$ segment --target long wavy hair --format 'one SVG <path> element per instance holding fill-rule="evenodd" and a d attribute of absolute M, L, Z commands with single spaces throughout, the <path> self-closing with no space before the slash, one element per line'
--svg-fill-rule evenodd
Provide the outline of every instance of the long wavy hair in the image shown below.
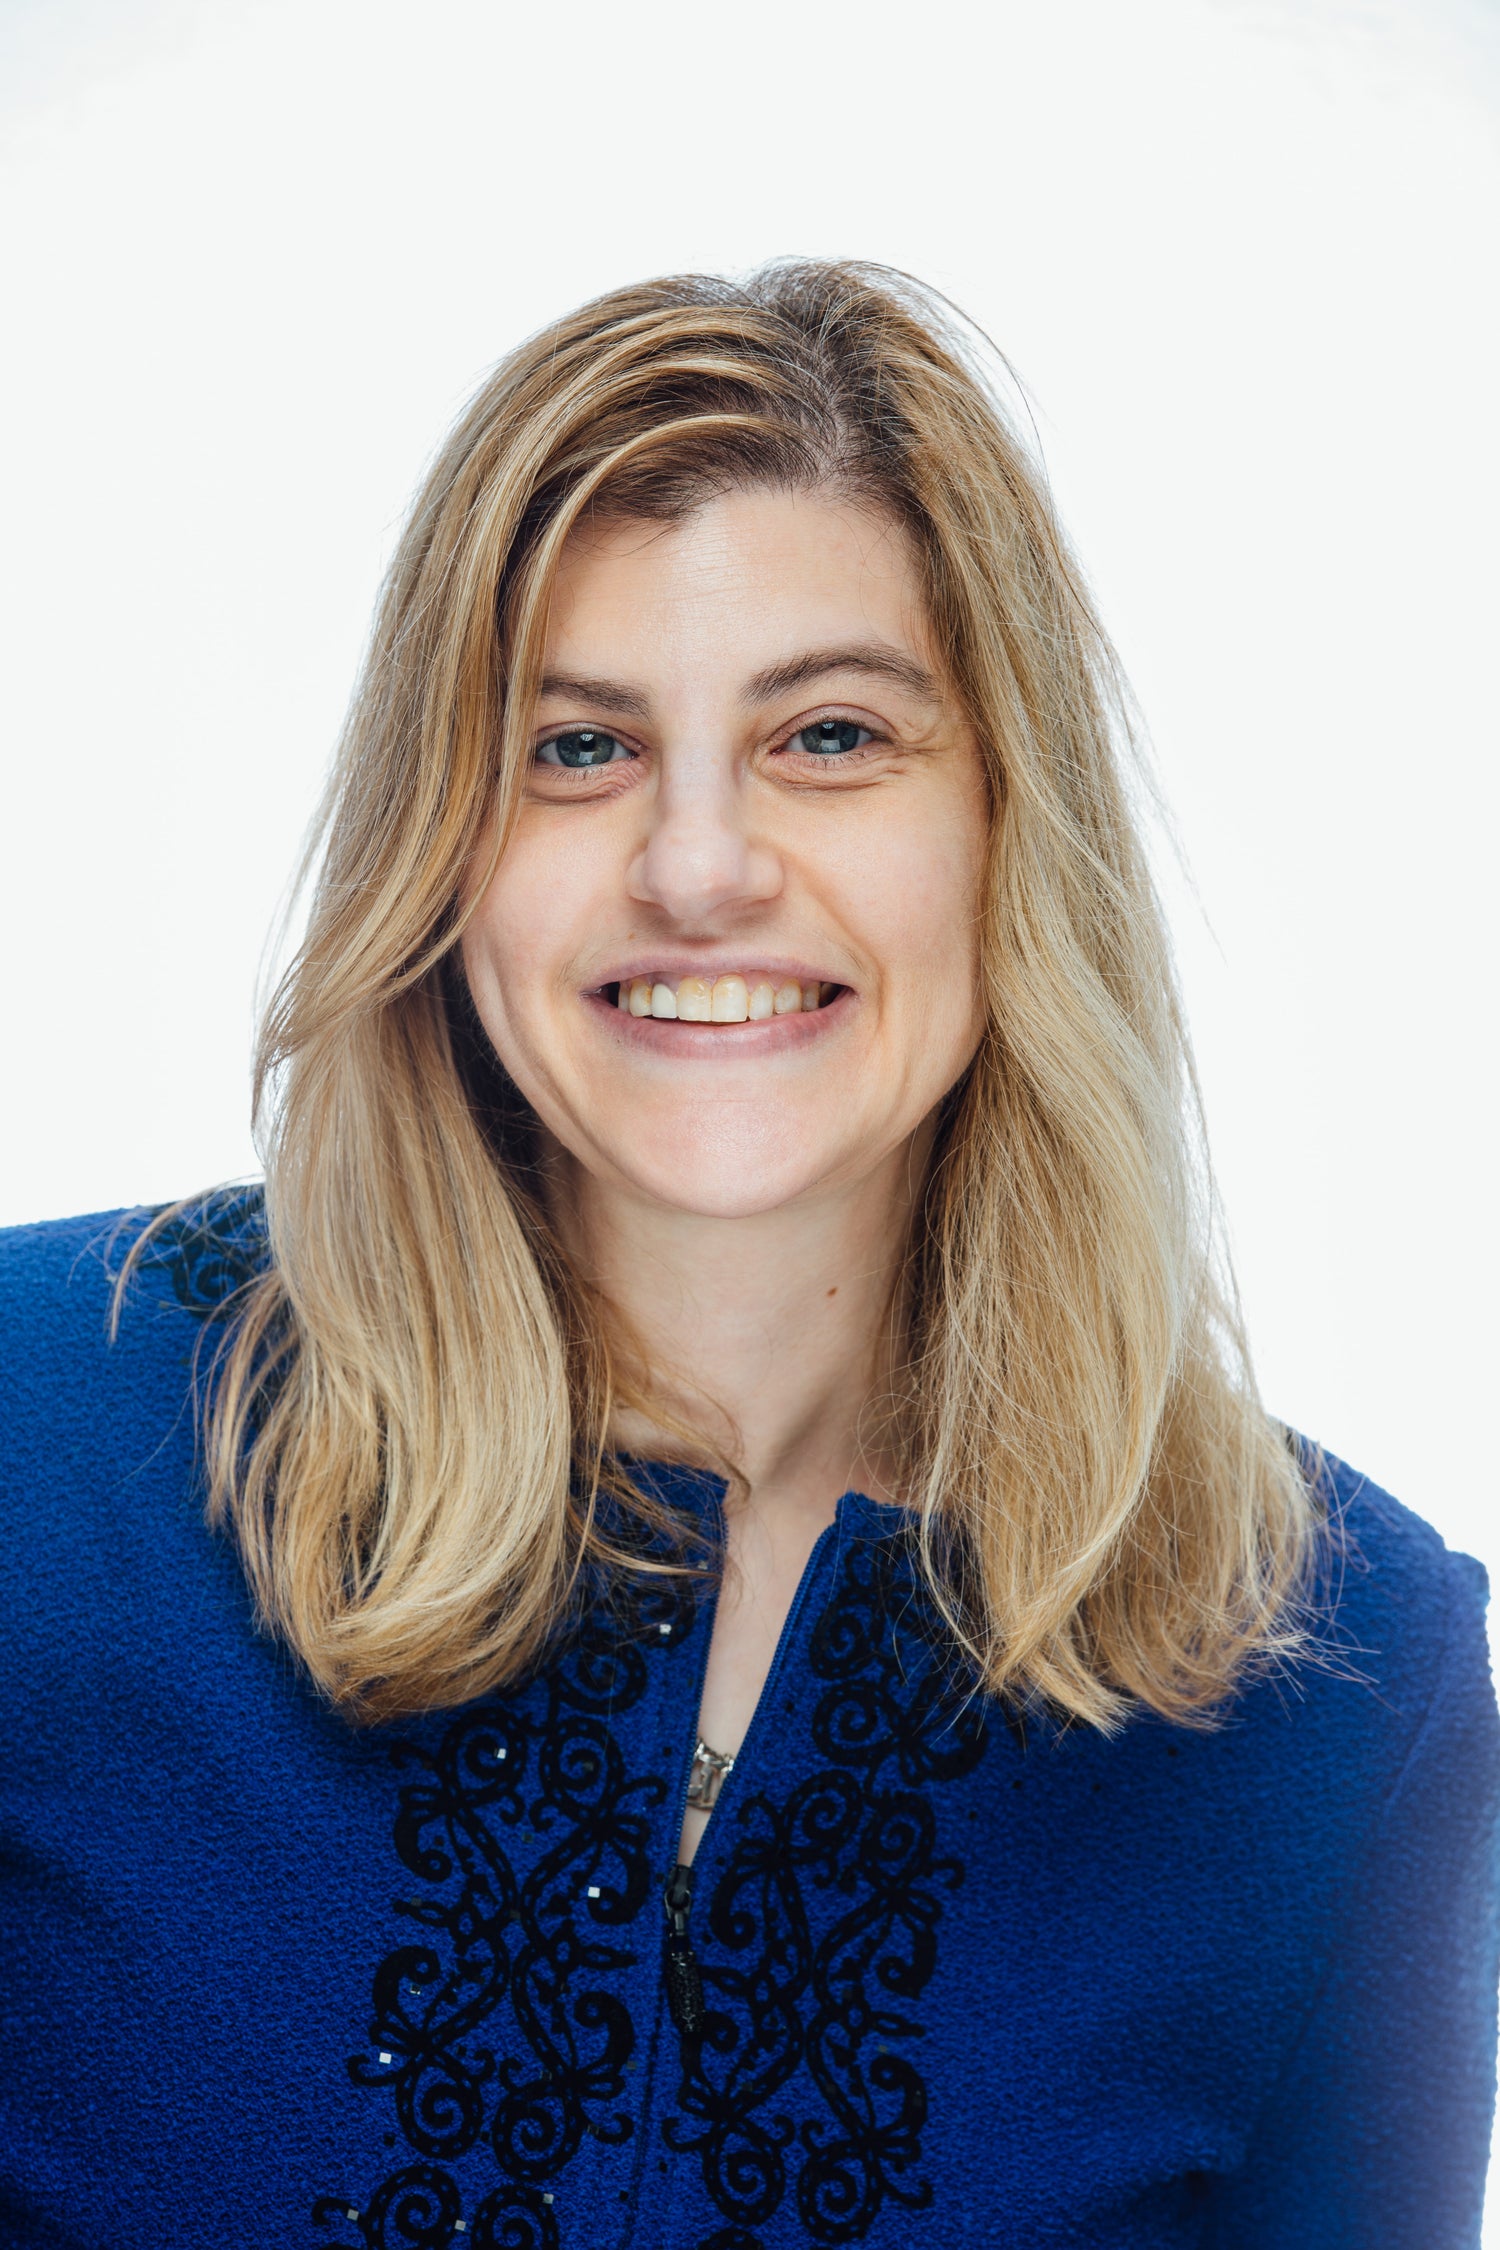
<path fill-rule="evenodd" d="M 240 1299 L 204 1394 L 210 1513 L 233 1530 L 262 1616 L 351 1717 L 380 1718 L 461 1701 L 514 1679 L 537 1661 L 583 1585 L 674 1563 L 659 1502 L 609 1449 L 611 1416 L 650 1391 L 551 1229 L 536 1177 L 535 1122 L 478 1032 L 457 956 L 467 908 L 504 845 L 525 773 L 552 577 L 570 529 L 589 514 L 672 519 L 732 487 L 829 490 L 896 518 L 916 551 L 935 643 L 987 759 L 993 814 L 982 932 L 984 1037 L 944 1112 L 903 1278 L 906 1330 L 888 1415 L 914 1551 L 948 1627 L 987 1688 L 1107 1727 L 1138 1703 L 1178 1721 L 1211 1714 L 1250 1663 L 1293 1653 L 1319 1510 L 1306 1476 L 1257 1400 L 1216 1222 L 1168 945 L 1131 807 L 1137 746 L 1129 696 L 1026 439 L 997 398 L 983 347 L 949 305 L 906 277 L 866 264 L 777 263 L 743 282 L 677 276 L 611 292 L 542 332 L 498 365 L 435 458 L 396 550 L 324 811 L 306 935 L 264 1018 L 255 1080 L 271 1257 Z"/>

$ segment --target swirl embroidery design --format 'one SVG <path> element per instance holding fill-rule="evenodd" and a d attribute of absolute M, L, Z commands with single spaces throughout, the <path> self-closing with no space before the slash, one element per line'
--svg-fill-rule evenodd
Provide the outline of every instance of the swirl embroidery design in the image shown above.
<path fill-rule="evenodd" d="M 405 2141 L 422 2161 L 396 2172 L 363 2200 L 322 2197 L 312 2215 L 324 2225 L 354 2225 L 366 2250 L 437 2250 L 459 2232 L 463 2198 L 448 2166 L 486 2143 L 501 2178 L 461 2231 L 482 2249 L 547 2250 L 559 2240 L 549 2186 L 588 2134 L 610 2143 L 630 2139 L 635 2122 L 623 2099 L 636 2029 L 607 1980 L 637 1958 L 624 1936 L 653 1888 L 649 1814 L 665 1800 L 667 1781 L 628 1770 L 615 1726 L 645 1695 L 648 1659 L 639 1641 L 668 1629 L 675 1642 L 693 1619 L 692 1591 L 680 1582 L 660 1579 L 634 1592 L 629 1627 L 590 1626 L 524 1700 L 471 1707 L 454 1719 L 432 1753 L 401 1743 L 392 1755 L 412 1776 L 401 1789 L 395 1837 L 399 1857 L 424 1890 L 396 1906 L 415 1931 L 379 1965 L 368 2052 L 350 2059 L 352 2081 L 391 2093 Z"/>
<path fill-rule="evenodd" d="M 223 1319 L 232 1314 L 238 1294 L 264 1271 L 268 1255 L 264 1194 L 259 1186 L 216 1191 L 176 1211 L 149 1236 L 138 1260 L 139 1273 L 164 1273 L 180 1306 L 204 1320 Z"/>
<path fill-rule="evenodd" d="M 680 1646 L 696 1605 L 684 1582 L 638 1581 L 629 1616 L 590 1625 L 525 1696 L 460 1712 L 431 1750 L 401 1743 L 396 1850 L 421 1890 L 396 1906 L 413 1933 L 377 1969 L 369 2051 L 350 2059 L 351 2080 L 391 2096 L 411 2157 L 364 2197 L 322 2196 L 311 2216 L 338 2236 L 324 2250 L 442 2250 L 458 2239 L 484 2250 L 559 2250 L 551 2187 L 588 2134 L 620 2144 L 636 2130 L 624 2087 L 636 2029 L 609 1981 L 638 1957 L 626 1935 L 654 1890 L 649 1823 L 668 1793 L 664 1778 L 628 1768 L 616 1727 L 646 1694 L 648 1641 L 665 1625 Z M 801 2235 L 817 2245 L 861 2241 L 887 2205 L 915 2215 L 933 2202 L 919 2163 L 929 2098 L 911 2049 L 923 2032 L 915 2010 L 935 1971 L 943 1895 L 963 1881 L 962 1863 L 937 1851 L 935 1786 L 973 1771 L 986 1747 L 984 1712 L 951 1673 L 937 1622 L 911 1579 L 899 1539 L 853 1541 L 811 1640 L 812 1740 L 823 1765 L 783 1798 L 763 1789 L 743 1803 L 731 1859 L 695 1914 L 709 2020 L 687 2047 L 668 2147 L 695 2158 L 722 2224 L 697 2250 L 761 2250 L 759 2234 L 792 2198 Z M 177 1302 L 206 1321 L 226 1319 L 267 1258 L 262 1194 L 253 1189 L 219 1193 L 175 1215 L 146 1243 L 139 1269 L 166 1274 Z M 497 2175 L 468 2218 L 451 2165 L 484 2145 Z"/>
<path fill-rule="evenodd" d="M 702 2035 L 685 2045 L 679 2116 L 667 2124 L 668 2145 L 699 2157 L 708 2194 L 728 2224 L 699 2250 L 756 2250 L 755 2231 L 774 2218 L 792 2187 L 801 2231 L 814 2244 L 861 2240 L 887 2203 L 915 2213 L 932 2203 L 932 2187 L 917 2171 L 928 2102 L 925 2081 L 904 2047 L 922 2035 L 913 2011 L 935 1970 L 942 1895 L 963 1880 L 960 1861 L 937 1854 L 933 1786 L 971 1772 L 986 1748 L 985 1716 L 949 1679 L 933 1617 L 912 1585 L 896 1583 L 899 1542 L 879 1539 L 847 1548 L 837 1589 L 812 1638 L 810 1669 L 823 1686 L 813 1714 L 813 1741 L 828 1765 L 779 1801 L 763 1791 L 744 1804 L 733 1855 L 709 1897 L 702 1974 L 711 2009 Z M 798 2123 L 777 2098 L 802 2069 L 820 2097 L 819 2113 Z M 807 1903 L 817 1893 L 836 1896 L 842 1910 L 815 1940 Z"/>

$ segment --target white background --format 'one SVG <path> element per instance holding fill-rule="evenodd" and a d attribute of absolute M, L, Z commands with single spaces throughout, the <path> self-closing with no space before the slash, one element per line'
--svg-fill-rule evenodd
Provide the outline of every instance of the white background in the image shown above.
<path fill-rule="evenodd" d="M 485 367 L 523 333 L 600 288 L 668 268 L 739 269 L 778 252 L 871 255 L 937 282 L 989 329 L 1031 391 L 1053 481 L 1145 708 L 1195 887 L 1169 880 L 1219 1167 L 1268 1400 L 1500 1569 L 1494 1483 L 1496 639 L 1500 391 L 1500 14 L 1492 0 L 1128 0 L 599 5 L 458 0 L 2 0 L 3 254 L 3 879 L 6 1095 L 0 1107 L 0 1222 L 160 1198 L 251 1168 L 245 1070 L 260 953 L 333 741 L 394 527 L 427 452 Z"/>

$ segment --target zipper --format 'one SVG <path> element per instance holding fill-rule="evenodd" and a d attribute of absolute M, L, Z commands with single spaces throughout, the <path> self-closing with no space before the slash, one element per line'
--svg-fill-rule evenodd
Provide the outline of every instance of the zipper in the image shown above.
<path fill-rule="evenodd" d="M 681 2039 L 685 2042 L 701 2035 L 705 2014 L 700 1965 L 691 1939 L 689 1924 L 694 1871 L 690 1863 L 679 1863 L 669 1878 L 664 1893 L 668 1930 L 664 1960 L 664 1977 L 670 2014 Z"/>
<path fill-rule="evenodd" d="M 688 2067 L 687 2043 L 699 2039 L 707 2016 L 700 1964 L 691 1937 L 690 1921 L 695 1864 L 679 1862 L 673 1868 L 662 1891 L 667 1927 L 663 1972 L 669 2011 L 684 2048 L 684 2067 Z M 768 1709 L 825 1546 L 838 1528 L 837 1515 L 815 1540 L 782 1627 L 768 1672 L 743 1742 L 713 1808 L 718 1813 L 728 1792 L 732 1791 Z M 689 1761 L 678 1808 L 677 1835 L 685 1815 L 692 1768 Z M 713 1823 L 711 1819 L 698 1848 L 707 1847 Z M 695 1708 L 693 1742 L 697 1742 L 697 1714 Z M 705 1667 L 712 1622 L 709 1634 L 705 1639 Z"/>

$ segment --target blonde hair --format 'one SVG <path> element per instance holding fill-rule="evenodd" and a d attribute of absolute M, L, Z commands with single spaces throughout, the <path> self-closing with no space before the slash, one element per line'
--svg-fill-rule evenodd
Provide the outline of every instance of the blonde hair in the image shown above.
<path fill-rule="evenodd" d="M 733 486 L 828 487 L 892 512 L 914 542 L 937 647 L 988 758 L 995 814 L 982 941 L 988 1024 L 974 1063 L 946 1105 L 909 1260 L 904 1374 L 889 1409 L 919 1564 L 950 1628 L 991 1690 L 1108 1726 L 1136 1701 L 1179 1721 L 1212 1711 L 1250 1662 L 1292 1652 L 1317 1510 L 1308 1482 L 1257 1400 L 1222 1259 L 1167 942 L 1127 795 L 1132 723 L 1119 668 L 1058 527 L 1042 475 L 992 394 L 980 353 L 951 309 L 908 278 L 865 265 L 776 264 L 743 283 L 673 277 L 610 293 L 548 329 L 501 362 L 434 460 L 395 554 L 326 806 L 307 934 L 265 1017 L 256 1070 L 271 1258 L 238 1299 L 205 1401 L 211 1513 L 233 1528 L 261 1614 L 351 1715 L 375 1718 L 464 1701 L 535 1664 L 581 1582 L 645 1567 L 599 1505 L 604 1490 L 655 1537 L 662 1511 L 608 1453 L 610 1415 L 631 1386 L 602 1308 L 569 1268 L 534 1186 L 531 1118 L 476 1034 L 455 953 L 476 868 L 494 864 L 526 768 L 550 585 L 563 540 L 587 511 L 672 517 Z"/>

